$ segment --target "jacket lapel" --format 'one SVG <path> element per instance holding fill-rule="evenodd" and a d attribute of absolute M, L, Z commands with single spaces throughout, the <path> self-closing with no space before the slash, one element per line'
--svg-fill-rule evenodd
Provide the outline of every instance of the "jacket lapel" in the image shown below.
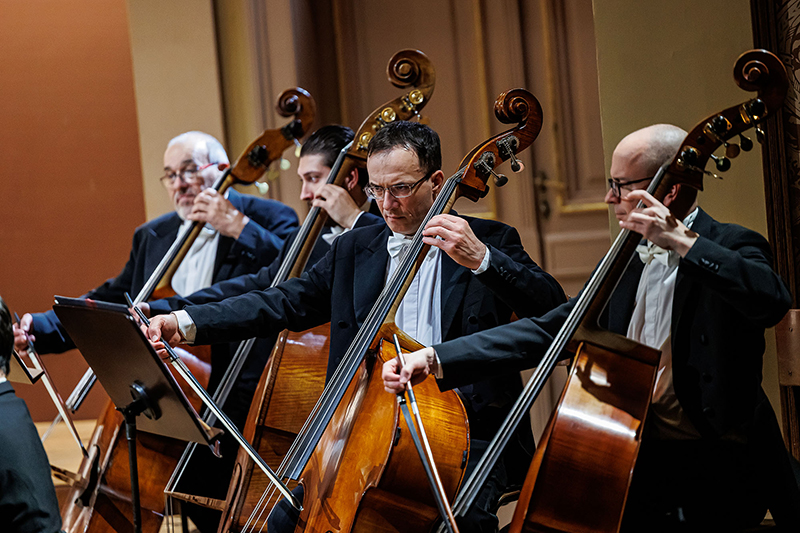
<path fill-rule="evenodd" d="M 683 309 L 685 309 L 687 299 L 691 293 L 691 289 L 693 284 L 690 280 L 686 280 L 679 265 L 676 280 L 676 285 L 673 299 L 671 331 L 674 344 L 675 340 L 675 332 L 680 320 Z M 708 237 L 711 230 L 712 218 L 702 210 L 698 208 L 698 213 L 692 226 L 692 230 L 698 234 Z"/>
<path fill-rule="evenodd" d="M 465 268 L 458 264 L 444 252 L 440 251 L 441 269 L 441 334 L 443 340 L 449 339 L 448 333 L 453 323 L 456 313 L 461 308 L 460 303 L 464 297 L 464 294 L 470 278 L 471 273 Z"/>
<path fill-rule="evenodd" d="M 620 280 L 611 297 L 608 304 L 608 330 L 622 335 L 626 335 L 635 304 L 636 294 L 644 265 L 636 253 L 631 258 L 629 264 Z"/>
<path fill-rule="evenodd" d="M 220 235 L 216 253 L 213 274 L 213 278 L 214 282 L 224 279 L 230 278 L 230 272 L 221 272 L 222 267 L 225 263 L 225 260 L 228 256 L 235 241 L 232 237 L 229 237 Z"/>
<path fill-rule="evenodd" d="M 391 230 L 387 226 L 374 238 L 365 244 L 358 240 L 354 244 L 354 272 L 353 295 L 353 307 L 359 328 L 367 316 L 378 298 L 384 286 L 389 256 L 386 245 Z"/>
<path fill-rule="evenodd" d="M 142 245 L 145 250 L 146 261 L 145 266 L 145 271 L 148 277 L 153 273 L 160 262 L 164 257 L 174 242 L 182 222 L 177 213 L 173 213 L 170 217 L 157 227 L 151 228 L 149 238 Z"/>

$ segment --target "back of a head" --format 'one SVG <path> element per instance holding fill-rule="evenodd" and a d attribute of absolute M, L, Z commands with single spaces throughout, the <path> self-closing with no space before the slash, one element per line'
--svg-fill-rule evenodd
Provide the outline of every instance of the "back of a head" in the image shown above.
<path fill-rule="evenodd" d="M 9 360 L 11 356 L 14 344 L 14 340 L 12 324 L 13 324 L 11 317 L 10 312 L 1 296 L 0 299 L 0 369 L 6 376 L 9 371 Z"/>
<path fill-rule="evenodd" d="M 417 155 L 421 170 L 428 176 L 441 169 L 442 160 L 440 140 L 438 134 L 428 126 L 416 122 L 398 121 L 389 124 L 380 129 L 370 141 L 368 147 L 368 157 L 383 152 L 387 152 L 396 148 L 400 148 L 411 151 Z"/>
<path fill-rule="evenodd" d="M 169 141 L 167 148 L 179 143 L 191 144 L 194 148 L 193 152 L 198 159 L 206 159 L 209 164 L 229 164 L 229 159 L 225 150 L 221 143 L 214 137 L 206 133 L 198 131 L 191 131 L 180 134 Z"/>

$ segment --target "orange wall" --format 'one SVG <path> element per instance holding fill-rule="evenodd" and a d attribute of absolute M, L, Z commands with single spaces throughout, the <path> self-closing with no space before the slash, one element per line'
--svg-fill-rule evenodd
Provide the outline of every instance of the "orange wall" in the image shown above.
<path fill-rule="evenodd" d="M 145 221 L 137 125 L 126 7 L 125 0 L 3 0 L 0 4 L 0 171 L 2 182 L 0 224 L 0 292 L 14 312 L 43 311 L 51 307 L 54 294 L 76 296 L 118 273 L 127 259 L 134 228 Z M 75 351 L 44 359 L 63 396 L 67 395 L 87 365 Z M 15 385 L 18 394 L 26 400 L 36 420 L 51 418 L 56 413 L 41 384 L 33 386 Z M 90 403 L 79 412 L 79 418 L 95 417 L 104 394 L 93 391 Z"/>

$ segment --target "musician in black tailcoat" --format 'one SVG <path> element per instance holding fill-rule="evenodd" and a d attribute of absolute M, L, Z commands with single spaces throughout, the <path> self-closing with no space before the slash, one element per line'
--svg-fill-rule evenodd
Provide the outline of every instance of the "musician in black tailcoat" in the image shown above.
<path fill-rule="evenodd" d="M 800 497 L 775 415 L 761 387 L 765 328 L 776 325 L 792 303 L 783 281 L 772 271 L 769 245 L 762 236 L 738 225 L 719 223 L 696 206 L 696 190 L 676 184 L 661 203 L 644 191 L 661 165 L 674 157 L 687 133 L 675 126 L 657 125 L 634 132 L 620 142 L 613 154 L 607 203 L 611 204 L 621 225 L 646 237 L 614 292 L 602 320 L 609 329 L 662 351 L 657 380 L 623 520 L 623 531 L 731 531 L 759 524 L 769 507 L 777 523 L 787 531 L 800 531 Z M 407 355 L 407 366 L 398 377 L 396 364 L 387 363 L 382 374 L 388 391 L 397 391 L 413 373 L 415 380 L 433 372 L 444 390 L 483 376 L 536 366 L 576 303 L 576 298 L 538 319 L 534 317 Z M 635 208 L 640 199 L 645 207 Z"/>

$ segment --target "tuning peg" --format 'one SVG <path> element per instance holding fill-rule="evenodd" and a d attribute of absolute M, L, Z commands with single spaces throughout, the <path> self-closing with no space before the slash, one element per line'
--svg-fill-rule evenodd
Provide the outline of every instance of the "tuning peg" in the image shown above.
<path fill-rule="evenodd" d="M 265 195 L 268 193 L 269 189 L 269 184 L 265 182 L 255 181 L 254 185 L 260 194 Z"/>
<path fill-rule="evenodd" d="M 509 152 L 509 156 L 511 163 L 511 167 L 513 172 L 518 173 L 523 169 L 523 167 L 520 161 L 516 158 L 514 153 L 513 152 Z"/>
<path fill-rule="evenodd" d="M 720 172 L 724 172 L 730 169 L 731 165 L 730 161 L 728 158 L 721 156 L 716 156 L 711 153 L 711 157 L 715 162 L 716 167 Z"/>
<path fill-rule="evenodd" d="M 741 134 L 739 134 L 741 150 L 746 151 L 746 152 L 752 150 L 753 146 L 753 144 L 752 140 L 745 136 Z"/>
<path fill-rule="evenodd" d="M 725 152 L 725 156 L 730 159 L 736 158 L 741 152 L 740 146 L 734 143 L 729 143 L 725 142 L 724 145 L 726 149 Z"/>
<path fill-rule="evenodd" d="M 498 174 L 493 170 L 491 170 L 491 174 L 494 176 L 495 184 L 499 187 L 501 187 L 508 183 L 508 179 L 505 175 L 501 174 Z"/>
<path fill-rule="evenodd" d="M 505 175 L 496 173 L 493 168 L 494 162 L 495 161 L 494 156 L 491 152 L 485 152 L 475 164 L 475 168 L 484 176 L 492 175 L 497 186 L 500 187 L 504 186 L 508 182 L 508 178 Z"/>
<path fill-rule="evenodd" d="M 756 98 L 745 104 L 745 108 L 748 115 L 751 121 L 754 122 L 761 120 L 766 113 L 767 109 L 764 101 L 758 98 Z"/>
<path fill-rule="evenodd" d="M 296 146 L 294 154 L 296 158 L 299 158 L 301 154 L 302 146 L 298 139 L 297 138 L 293 138 L 293 140 Z"/>
<path fill-rule="evenodd" d="M 756 138 L 759 143 L 763 145 L 765 138 L 765 134 L 763 130 L 760 126 L 756 126 L 755 130 L 756 134 Z"/>
<path fill-rule="evenodd" d="M 269 157 L 269 153 L 265 145 L 255 145 L 251 150 L 248 155 L 248 162 L 254 167 L 264 166 Z"/>

